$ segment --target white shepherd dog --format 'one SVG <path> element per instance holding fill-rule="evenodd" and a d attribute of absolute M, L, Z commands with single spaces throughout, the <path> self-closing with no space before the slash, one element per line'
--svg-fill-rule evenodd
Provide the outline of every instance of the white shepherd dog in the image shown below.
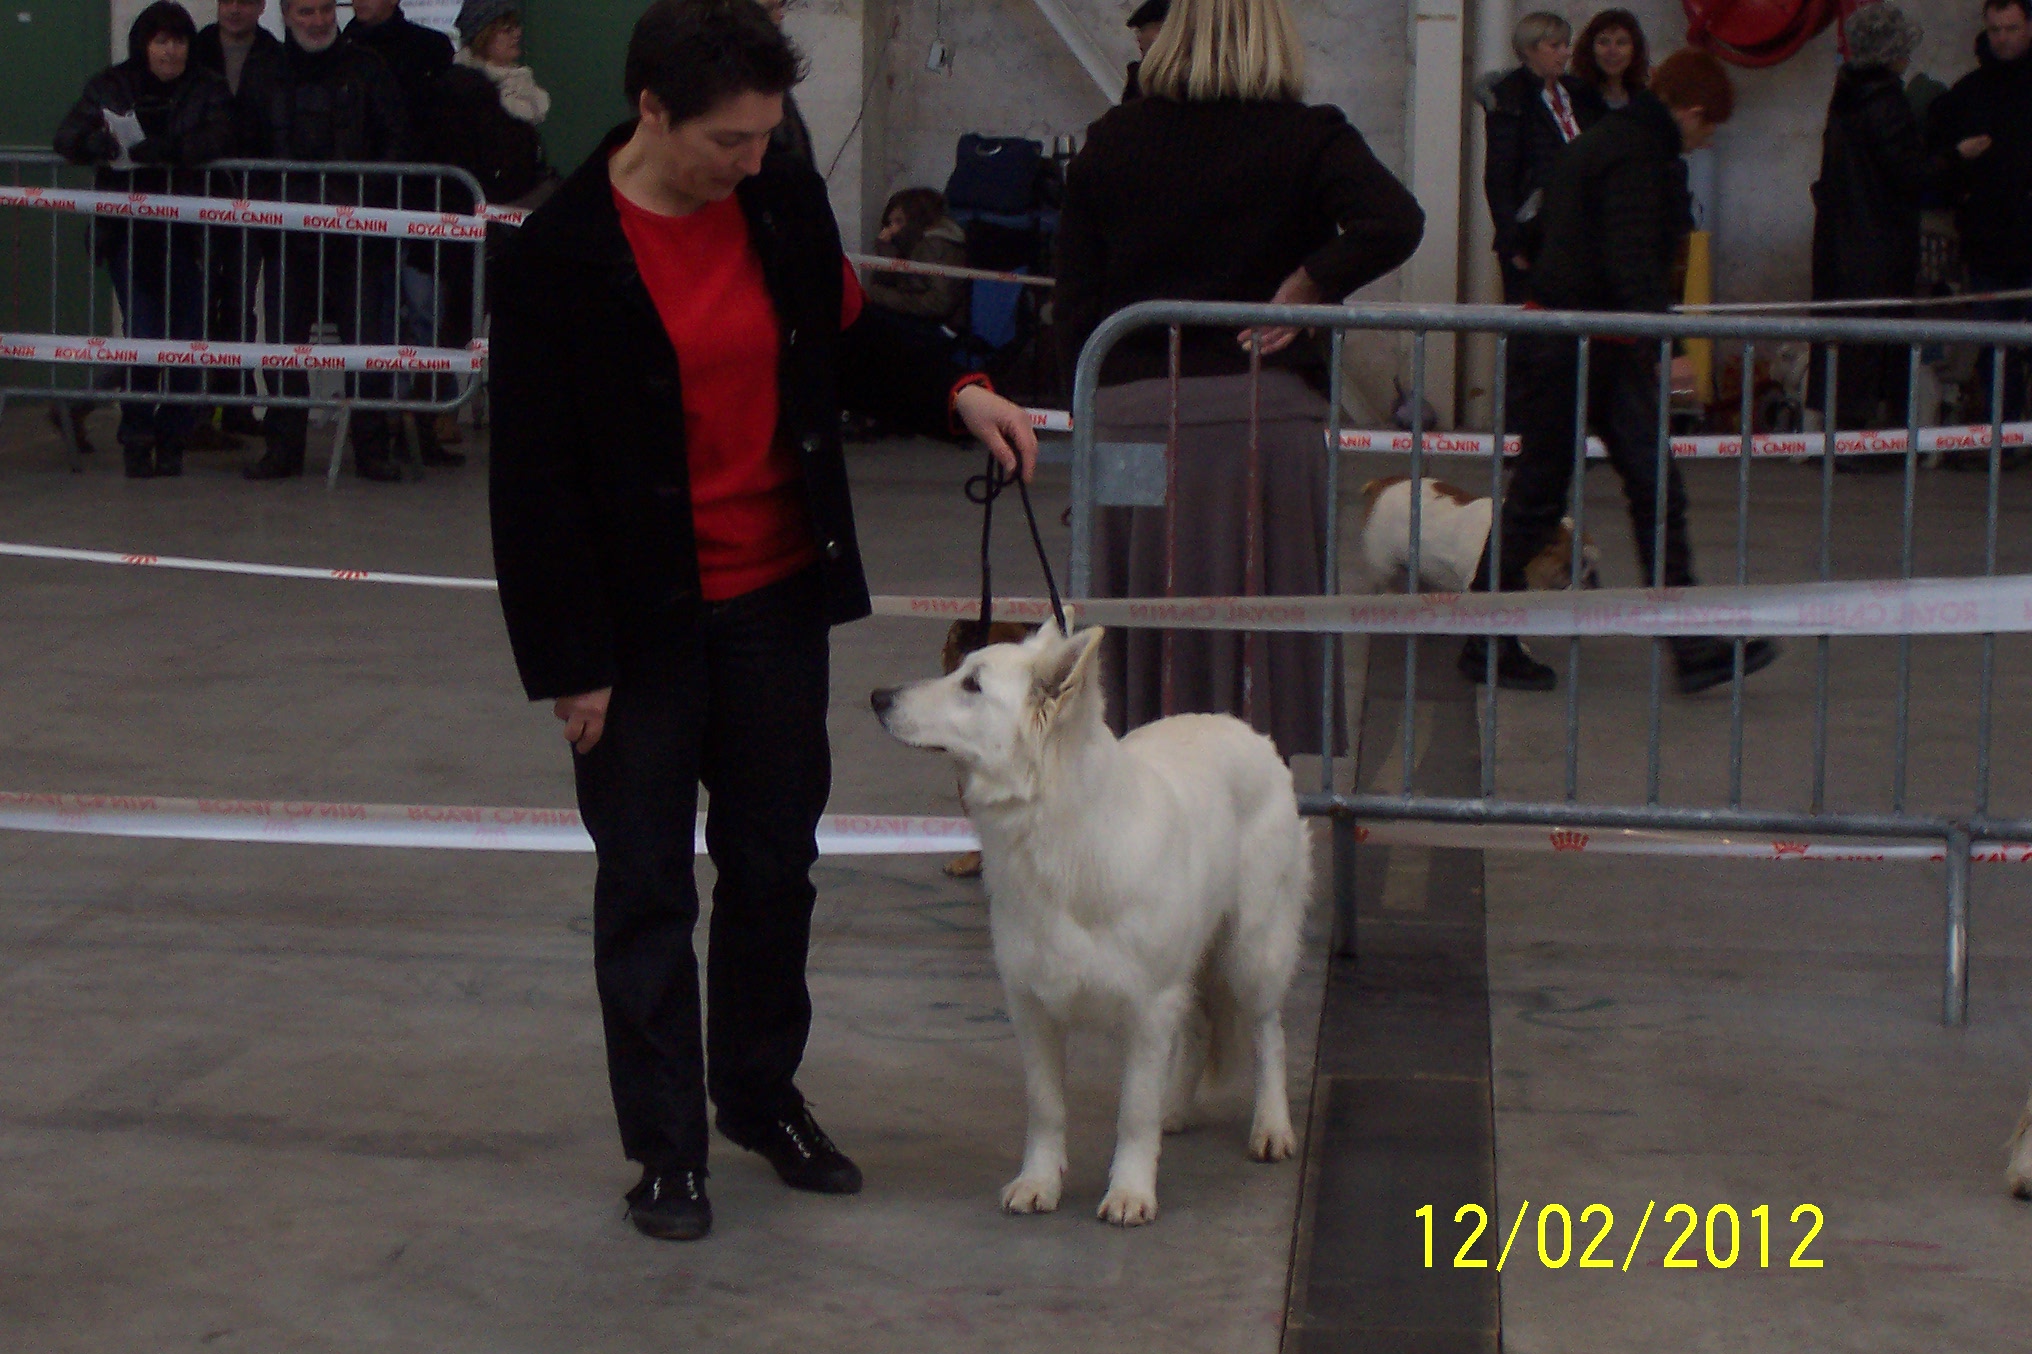
<path fill-rule="evenodd" d="M 1025 642 L 982 648 L 947 677 L 871 694 L 886 731 L 908 745 L 945 751 L 959 764 L 965 805 L 982 842 L 993 949 L 1026 1073 L 1028 1125 L 1022 1171 L 1001 1192 L 1002 1207 L 1013 1214 L 1055 1210 L 1065 1167 L 1065 1051 L 1068 1026 L 1095 1022 L 1120 1030 L 1127 1045 L 1115 1153 L 1099 1217 L 1125 1227 L 1157 1217 L 1156 1174 L 1163 1129 L 1182 1127 L 1203 1074 L 1211 1083 L 1240 1053 L 1245 1030 L 1255 1054 L 1254 1112 L 1247 1150 L 1256 1161 L 1282 1161 L 1296 1150 L 1288 1103 L 1282 1009 L 1310 896 L 1310 848 L 1289 772 L 1269 740 L 1232 716 L 1184 715 L 1160 720 L 1118 740 L 1104 723 L 1096 628 L 1065 638 L 1050 624 Z"/>

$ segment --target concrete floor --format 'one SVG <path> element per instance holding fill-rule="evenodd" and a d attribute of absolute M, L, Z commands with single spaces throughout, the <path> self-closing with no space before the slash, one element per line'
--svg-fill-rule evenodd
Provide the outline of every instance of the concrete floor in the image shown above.
<path fill-rule="evenodd" d="M 0 1255 L 0 1349 L 928 1349 L 1274 1350 L 1283 1319 L 1300 1173 L 1245 1163 L 1236 1115 L 1169 1142 L 1157 1227 L 1126 1234 L 1094 1224 L 1114 1103 L 1106 1050 L 1082 1049 L 1067 1207 L 1047 1219 L 1003 1219 L 992 1206 L 1021 1142 L 1020 1083 L 986 947 L 982 897 L 925 858 L 826 862 L 812 964 L 819 1015 L 803 1087 L 871 1181 L 858 1200 L 797 1197 L 724 1143 L 713 1164 L 718 1230 L 700 1247 L 656 1246 L 626 1227 L 590 977 L 587 858 L 160 843 L 0 836 Z M 1521 1351 L 2021 1349 L 2032 1320 L 2032 1212 L 2002 1192 L 2002 1146 L 2032 1078 L 2032 875 L 1978 869 L 1972 1028 L 1938 1027 L 1938 869 L 1487 856 L 1485 869 L 1499 1223 L 1533 1209 L 1500 1284 L 1505 1347 Z M 521 701 L 490 598 L 7 561 L 0 697 L 10 719 L 0 788 L 546 805 L 569 803 L 568 768 L 548 714 Z M 107 452 L 74 477 L 38 409 L 14 408 L 0 429 L 0 540 L 463 574 L 489 571 L 480 466 L 406 486 L 242 483 L 234 457 L 196 456 L 181 482 L 126 483 Z M 969 592 L 976 520 L 957 495 L 973 456 L 921 443 L 858 450 L 857 489 L 873 576 L 882 590 Z M 868 687 L 932 670 L 938 636 L 914 622 L 872 621 L 839 632 L 835 652 L 836 809 L 954 813 L 947 770 L 886 741 L 863 711 Z M 1582 795 L 1642 794 L 1643 645 L 1588 642 Z M 1937 640 L 1916 649 L 1913 802 L 1954 803 L 1967 787 L 1969 644 Z M 1867 712 L 1837 718 L 1831 799 L 1876 808 L 1888 795 L 1887 644 L 1836 645 L 1837 697 Z M 1798 644 L 1749 701 L 1752 803 L 1799 802 L 1813 646 Z M 1664 1270 L 1665 1207 L 1773 1205 L 1772 1269 Z M 1804 577 L 1815 551 L 1812 470 L 1757 466 L 1756 578 Z M 1659 1206 L 1629 1273 L 1537 1263 L 1537 1206 L 1612 1206 L 1617 1261 L 1648 1199 Z M 1504 695 L 1498 751 L 1505 794 L 1558 795 L 1565 702 Z M 1667 802 L 1713 798 L 1726 757 L 1727 700 L 1668 701 Z M 1842 480 L 1839 565 L 1855 577 L 1896 564 L 1896 480 Z M 1921 570 L 1964 566 L 1980 479 L 1942 474 L 1922 481 Z M 2032 653 L 2009 640 L 2000 677 L 1999 806 L 2032 803 L 2032 764 L 2019 745 Z M 1458 882 L 1459 859 L 1392 851 L 1377 906 L 1408 916 Z M 1728 578 L 1732 469 L 1693 474 L 1703 573 Z M 1288 1018 L 1301 1123 L 1323 980 L 1318 933 Z M 1614 480 L 1597 470 L 1589 507 L 1612 583 L 1632 573 Z M 2032 478 L 2007 480 L 2006 567 L 2032 568 Z M 1824 1210 L 1817 1271 L 1787 1270 L 1797 1203 Z M 1014 528 L 997 551 L 1004 587 L 1037 590 Z"/>
<path fill-rule="evenodd" d="M 1104 1045 L 1077 1047 L 1067 1203 L 1048 1218 L 1003 1218 L 994 1199 L 1021 1152 L 1021 1078 L 989 956 L 980 886 L 944 879 L 936 857 L 825 861 L 811 966 L 818 1018 L 802 1084 L 823 1123 L 866 1169 L 867 1192 L 848 1201 L 791 1194 L 756 1160 L 720 1141 L 713 1164 L 714 1237 L 694 1247 L 647 1242 L 623 1221 L 619 1194 L 635 1181 L 612 1130 L 589 959 L 590 858 L 173 843 L 9 834 L 0 838 L 0 1255 L 0 1349 L 499 1350 L 1120 1349 L 1273 1351 L 1279 1342 L 1300 1170 L 1248 1163 L 1239 1110 L 1167 1143 L 1156 1227 L 1124 1233 L 1094 1221 L 1111 1143 L 1114 1070 Z M 522 701 L 492 597 L 7 561 L 0 706 L 12 709 L 0 782 L 5 788 L 532 805 L 570 804 L 568 762 L 548 712 Z M 481 464 L 402 486 L 243 483 L 237 456 L 194 455 L 182 481 L 122 480 L 105 413 L 93 422 L 103 450 L 74 476 L 37 408 L 15 407 L 0 430 L 0 539 L 255 560 L 489 573 Z M 885 589 L 968 593 L 979 520 L 958 494 L 975 456 L 918 441 L 855 451 L 863 530 L 874 576 Z M 834 719 L 838 811 L 957 813 L 950 770 L 883 737 L 865 707 L 869 688 L 933 671 L 942 634 L 920 622 L 880 621 L 837 632 Z M 1297 1122 L 1304 1124 L 1325 941 L 1318 935 L 1289 1012 Z M 1038 587 L 1013 523 L 998 574 L 1012 590 Z M 1041 496 L 1056 521 L 1061 481 Z"/>

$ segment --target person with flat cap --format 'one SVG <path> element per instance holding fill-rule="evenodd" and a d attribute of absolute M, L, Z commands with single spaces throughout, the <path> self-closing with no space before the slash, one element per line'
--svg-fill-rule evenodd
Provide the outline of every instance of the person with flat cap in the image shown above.
<path fill-rule="evenodd" d="M 1139 51 L 1139 57 L 1146 57 L 1161 30 L 1170 8 L 1170 0 L 1145 0 L 1128 18 L 1127 25 L 1134 32 Z M 1128 65 L 1126 85 L 1121 99 L 1125 103 L 1141 97 L 1140 75 L 1141 59 Z"/>

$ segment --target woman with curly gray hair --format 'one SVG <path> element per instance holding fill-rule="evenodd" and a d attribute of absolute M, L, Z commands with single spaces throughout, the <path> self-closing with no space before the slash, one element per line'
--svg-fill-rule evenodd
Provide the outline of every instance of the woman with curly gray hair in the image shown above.
<path fill-rule="evenodd" d="M 1824 136 L 1820 177 L 1812 187 L 1816 212 L 1812 262 L 1813 300 L 1910 297 L 1917 282 L 1920 248 L 1920 202 L 1931 173 L 1922 130 L 1904 92 L 1902 75 L 1922 35 L 1919 24 L 1887 0 L 1859 10 L 1845 25 L 1851 55 L 1837 75 Z M 1848 347 L 1842 352 L 1835 427 L 1870 427 L 1878 416 L 1893 426 L 1905 422 L 1907 384 L 1902 351 L 1878 347 Z M 1816 360 L 1810 402 L 1817 407 L 1826 401 L 1821 386 L 1824 362 Z"/>

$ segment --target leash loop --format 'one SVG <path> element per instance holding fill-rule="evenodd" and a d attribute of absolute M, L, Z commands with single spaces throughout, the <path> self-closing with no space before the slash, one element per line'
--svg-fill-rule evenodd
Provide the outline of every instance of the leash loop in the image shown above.
<path fill-rule="evenodd" d="M 964 492 L 969 501 L 980 505 L 984 511 L 980 551 L 982 598 L 976 637 L 977 643 L 985 643 L 992 614 L 993 595 L 991 576 L 990 548 L 994 502 L 1012 482 L 1017 487 L 1025 513 L 1034 550 L 1044 576 L 1055 619 L 1061 635 L 1070 634 L 1064 608 L 1038 524 L 1028 487 L 1019 477 L 1005 471 L 991 453 L 983 474 L 971 477 L 964 483 Z"/>

